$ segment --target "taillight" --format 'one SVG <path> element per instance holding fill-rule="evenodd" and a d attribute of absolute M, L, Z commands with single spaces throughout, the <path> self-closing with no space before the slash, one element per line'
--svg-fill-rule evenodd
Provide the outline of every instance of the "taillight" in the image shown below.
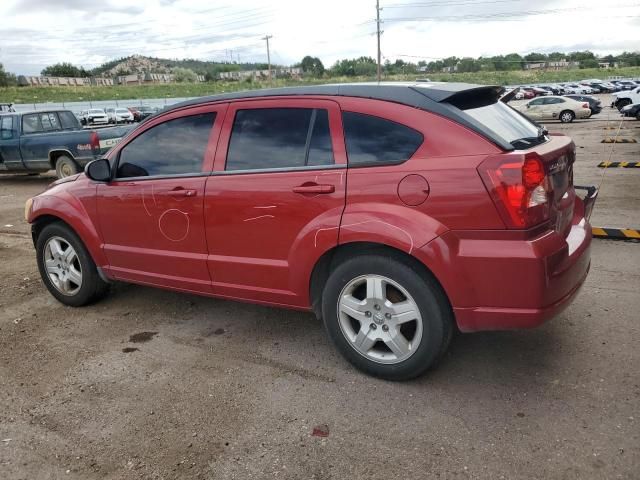
<path fill-rule="evenodd" d="M 90 135 L 90 143 L 92 150 L 98 150 L 100 149 L 100 145 L 99 138 L 97 132 L 93 131 L 92 131 Z"/>
<path fill-rule="evenodd" d="M 582 106 L 582 108 L 589 109 L 590 107 L 588 103 L 583 103 Z"/>
<path fill-rule="evenodd" d="M 539 224 L 549 219 L 550 209 L 550 191 L 548 178 L 541 159 L 536 153 L 529 153 L 522 157 L 517 156 L 493 157 L 486 160 L 478 167 L 478 171 L 502 218 L 508 228 L 529 228 Z"/>

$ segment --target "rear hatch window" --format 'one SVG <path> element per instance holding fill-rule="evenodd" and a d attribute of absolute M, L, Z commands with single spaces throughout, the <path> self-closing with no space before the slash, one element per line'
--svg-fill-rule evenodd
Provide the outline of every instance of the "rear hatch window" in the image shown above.
<path fill-rule="evenodd" d="M 517 150 L 524 150 L 548 141 L 545 135 L 544 129 L 501 101 L 490 104 L 474 108 L 470 108 L 464 109 L 464 112 L 489 129 L 497 136 L 513 146 Z"/>

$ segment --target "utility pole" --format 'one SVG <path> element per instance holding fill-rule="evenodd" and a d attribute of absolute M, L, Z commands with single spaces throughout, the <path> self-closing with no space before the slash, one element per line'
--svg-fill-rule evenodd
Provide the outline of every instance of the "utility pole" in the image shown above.
<path fill-rule="evenodd" d="M 380 38 L 381 34 L 380 25 L 380 11 L 379 0 L 376 0 L 376 15 L 377 37 L 377 81 L 380 82 L 381 80 L 381 53 Z"/>
<path fill-rule="evenodd" d="M 266 41 L 267 52 L 268 66 L 268 72 L 269 84 L 271 87 L 272 80 L 272 76 L 270 58 L 269 39 L 272 38 L 272 35 L 267 35 L 261 39 Z"/>

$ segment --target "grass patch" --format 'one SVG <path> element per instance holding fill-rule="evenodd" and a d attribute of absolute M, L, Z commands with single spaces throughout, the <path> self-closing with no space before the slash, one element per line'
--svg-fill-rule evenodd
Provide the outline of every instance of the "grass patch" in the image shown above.
<path fill-rule="evenodd" d="M 0 102 L 9 102 L 21 104 L 52 102 L 83 102 L 103 100 L 126 100 L 195 97 L 235 91 L 268 87 L 267 82 L 240 82 L 214 82 L 195 84 L 164 84 L 100 87 L 10 87 L 0 88 Z M 514 84 L 547 83 L 593 78 L 605 79 L 610 76 L 640 77 L 640 67 L 627 67 L 618 69 L 604 70 L 594 69 L 572 70 L 554 72 L 550 71 L 521 71 L 436 74 L 419 74 L 387 76 L 383 80 L 414 80 L 421 77 L 427 77 L 434 81 L 461 82 L 484 84 Z M 321 79 L 305 79 L 300 81 L 281 79 L 274 80 L 273 87 L 312 84 L 376 81 L 374 77 L 328 77 Z"/>

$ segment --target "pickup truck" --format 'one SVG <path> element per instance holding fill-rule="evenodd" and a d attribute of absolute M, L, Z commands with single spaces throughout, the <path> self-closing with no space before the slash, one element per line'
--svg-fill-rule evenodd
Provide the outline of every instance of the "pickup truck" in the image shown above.
<path fill-rule="evenodd" d="M 78 173 L 88 162 L 97 158 L 118 142 L 129 130 L 122 127 L 102 129 L 98 132 L 93 130 L 83 129 L 75 115 L 70 110 L 50 110 L 47 111 L 0 113 L 0 173 L 40 173 L 55 169 L 57 177 L 61 178 Z"/>

